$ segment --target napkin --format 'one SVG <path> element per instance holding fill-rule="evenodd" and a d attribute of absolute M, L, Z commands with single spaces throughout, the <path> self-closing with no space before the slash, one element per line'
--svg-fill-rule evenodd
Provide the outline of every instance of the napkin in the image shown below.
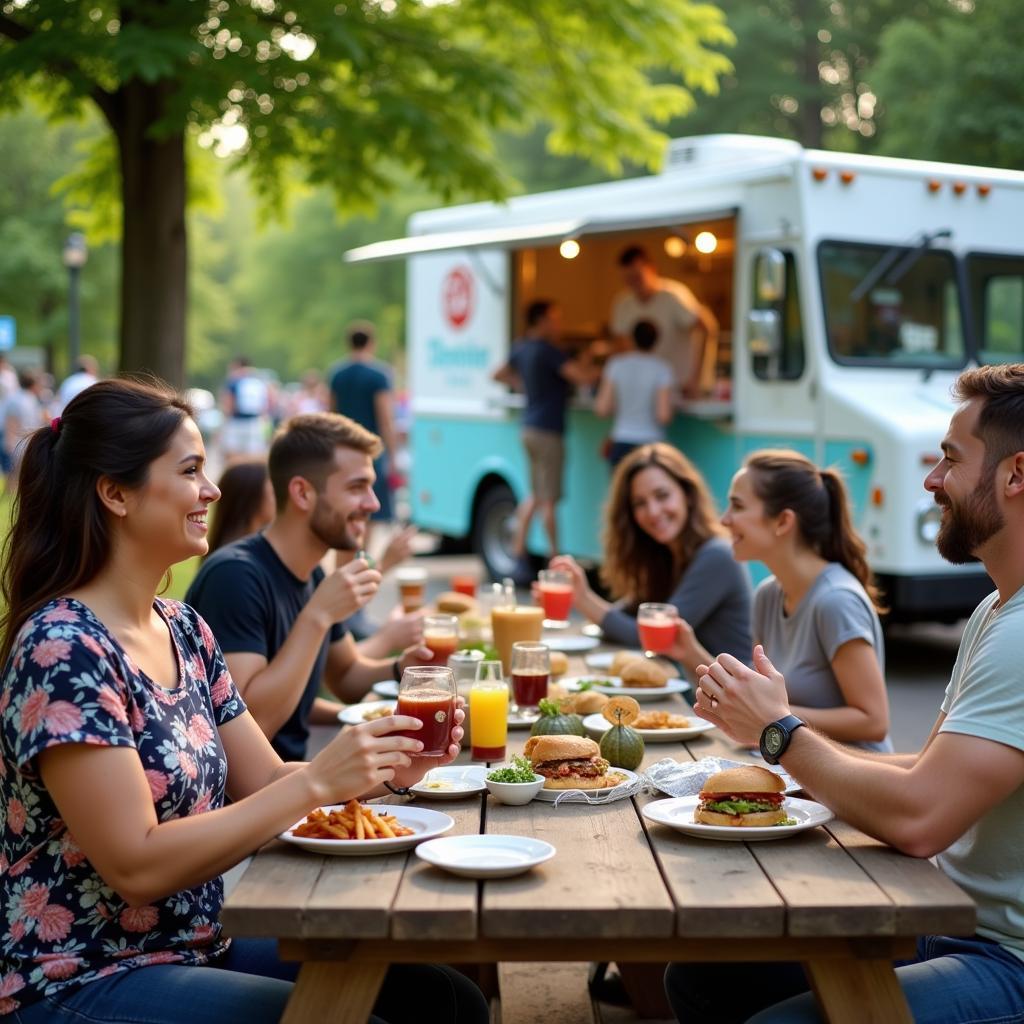
<path fill-rule="evenodd" d="M 591 791 L 581 790 L 565 790 L 553 801 L 553 805 L 557 806 L 562 803 L 584 803 L 596 805 L 608 803 L 632 797 L 641 791 L 648 784 L 643 775 L 637 775 L 636 777 L 619 784 L 604 795 L 597 795 Z M 611 772 L 616 771 L 612 767 Z"/>
<path fill-rule="evenodd" d="M 720 771 L 730 768 L 745 766 L 750 763 L 709 756 L 697 761 L 679 762 L 671 758 L 666 758 L 648 767 L 645 773 L 646 781 L 656 789 L 673 797 L 693 796 L 699 794 L 708 778 Z M 794 779 L 779 766 L 765 764 L 760 765 L 779 775 L 788 787 L 797 785 Z"/>

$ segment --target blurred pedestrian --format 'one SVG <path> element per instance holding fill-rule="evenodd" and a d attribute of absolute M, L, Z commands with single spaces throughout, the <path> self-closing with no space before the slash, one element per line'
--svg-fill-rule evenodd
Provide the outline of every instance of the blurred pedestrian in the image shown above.
<path fill-rule="evenodd" d="M 44 376 L 41 370 L 27 367 L 18 373 L 19 388 L 5 399 L 2 406 L 3 448 L 5 455 L 5 464 L 9 466 L 9 488 L 17 488 L 20 464 L 26 438 L 43 424 L 45 415 L 42 399 Z"/>
<path fill-rule="evenodd" d="M 266 381 L 252 369 L 251 362 L 247 356 L 239 355 L 229 365 L 227 378 L 221 393 L 221 403 L 225 418 L 220 440 L 221 450 L 226 462 L 245 456 L 262 455 L 266 452 L 270 420 L 270 392 Z"/>
<path fill-rule="evenodd" d="M 395 474 L 395 462 L 398 446 L 394 423 L 392 371 L 388 366 L 375 358 L 376 344 L 375 328 L 370 322 L 360 321 L 351 325 L 348 330 L 349 357 L 330 372 L 331 409 L 343 414 L 379 437 L 383 443 L 383 450 L 373 463 L 376 477 L 373 490 L 381 507 L 371 516 L 374 521 L 391 521 L 394 517 L 393 491 L 399 482 Z"/>
<path fill-rule="evenodd" d="M 606 365 L 593 409 L 599 417 L 614 416 L 607 458 L 613 470 L 622 459 L 637 447 L 665 440 L 665 427 L 672 419 L 675 384 L 671 366 L 652 352 L 658 340 L 657 327 L 649 321 L 643 320 L 635 324 L 632 333 L 635 350 L 612 358 Z"/>
<path fill-rule="evenodd" d="M 330 399 L 329 392 L 318 370 L 310 369 L 303 374 L 300 386 L 291 399 L 289 416 L 303 415 L 328 411 L 330 406 Z"/>
<path fill-rule="evenodd" d="M 83 354 L 76 360 L 71 374 L 63 381 L 58 390 L 57 397 L 57 414 L 59 414 L 72 398 L 96 382 L 99 378 L 99 363 L 92 355 Z"/>

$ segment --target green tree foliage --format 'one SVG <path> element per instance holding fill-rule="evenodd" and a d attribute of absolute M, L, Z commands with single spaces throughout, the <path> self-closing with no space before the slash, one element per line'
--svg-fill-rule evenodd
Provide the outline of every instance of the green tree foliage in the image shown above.
<path fill-rule="evenodd" d="M 936 24 L 925 24 L 904 18 L 888 27 L 881 39 L 881 51 L 875 75 L 884 102 L 882 150 L 890 154 L 1010 168 L 1024 168 L 1024 25 L 1018 0 L 979 0 L 976 7 L 968 3 L 950 7 Z"/>
<path fill-rule="evenodd" d="M 723 77 L 719 94 L 700 105 L 692 115 L 672 123 L 672 130 L 682 134 L 735 131 L 794 139 L 807 146 L 855 150 L 871 150 L 877 127 L 875 112 L 880 89 L 873 72 L 883 30 L 901 18 L 918 26 L 922 34 L 951 7 L 947 0 L 749 0 L 719 0 L 737 40 L 729 53 L 735 69 Z"/>
<path fill-rule="evenodd" d="M 294 178 L 329 187 L 347 209 L 363 209 L 414 179 L 441 196 L 503 196 L 513 185 L 493 145 L 493 130 L 524 130 L 540 123 L 548 125 L 548 146 L 558 154 L 578 154 L 616 173 L 626 152 L 634 161 L 654 166 L 661 155 L 663 137 L 652 125 L 692 109 L 694 88 L 710 92 L 729 61 L 710 47 L 732 40 L 717 8 L 688 0 L 575 0 L 450 0 L 306 0 L 294 10 L 276 0 L 0 0 L 0 103 L 14 104 L 31 88 L 43 93 L 55 117 L 77 113 L 85 103 L 99 108 L 116 141 L 122 214 L 121 363 L 127 369 L 147 367 L 179 381 L 183 371 L 186 293 L 186 135 L 222 153 L 238 153 L 261 200 L 279 205 Z M 663 70 L 671 81 L 652 81 L 653 69 Z"/>

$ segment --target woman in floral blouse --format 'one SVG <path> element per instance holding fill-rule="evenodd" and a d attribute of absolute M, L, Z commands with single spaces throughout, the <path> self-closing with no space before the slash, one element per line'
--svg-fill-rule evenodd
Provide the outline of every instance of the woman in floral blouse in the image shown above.
<path fill-rule="evenodd" d="M 103 381 L 80 393 L 57 420 L 31 435 L 22 462 L 14 525 L 4 553 L 0 701 L 0 1019 L 19 1024 L 71 1020 L 262 1024 L 280 1019 L 298 968 L 277 961 L 272 943 L 222 939 L 217 917 L 224 898 L 220 874 L 315 807 L 373 793 L 386 782 L 408 785 L 420 778 L 430 762 L 409 757 L 423 745 L 389 730 L 418 728 L 415 718 L 382 719 L 345 731 L 309 764 L 282 763 L 244 706 L 208 626 L 189 606 L 155 597 L 171 564 L 206 552 L 207 509 L 220 495 L 204 474 L 204 446 L 188 406 L 168 389 L 129 381 Z M 439 1006 L 448 1021 L 487 1021 L 487 1006 L 479 992 L 456 972 L 430 966 L 391 969 L 376 1011 L 391 1022 L 416 1020 L 423 1005 Z"/>

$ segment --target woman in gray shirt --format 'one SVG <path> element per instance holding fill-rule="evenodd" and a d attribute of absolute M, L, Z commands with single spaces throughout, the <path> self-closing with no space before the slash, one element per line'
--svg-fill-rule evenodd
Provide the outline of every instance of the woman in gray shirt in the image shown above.
<path fill-rule="evenodd" d="M 753 636 L 785 677 L 793 713 L 830 738 L 871 750 L 890 751 L 888 703 L 884 679 L 884 650 L 877 595 L 866 559 L 866 547 L 852 525 L 845 486 L 836 471 L 819 468 L 795 451 L 765 450 L 750 455 L 732 481 L 728 509 L 722 521 L 732 534 L 734 557 L 741 561 L 762 560 L 774 574 L 758 586 L 754 599 Z"/>
<path fill-rule="evenodd" d="M 620 601 L 614 606 L 591 590 L 582 568 L 569 556 L 557 556 L 550 567 L 570 572 L 574 580 L 574 606 L 593 622 L 599 623 L 610 642 L 638 646 L 636 611 L 640 602 L 654 601 L 675 604 L 681 618 L 677 643 L 669 655 L 693 674 L 697 666 L 726 651 L 747 663 L 751 657 L 751 586 L 747 570 L 735 562 L 716 519 L 714 504 L 704 480 L 686 456 L 667 443 L 654 443 L 635 449 L 621 461 L 615 472 L 605 516 L 603 580 Z"/>

